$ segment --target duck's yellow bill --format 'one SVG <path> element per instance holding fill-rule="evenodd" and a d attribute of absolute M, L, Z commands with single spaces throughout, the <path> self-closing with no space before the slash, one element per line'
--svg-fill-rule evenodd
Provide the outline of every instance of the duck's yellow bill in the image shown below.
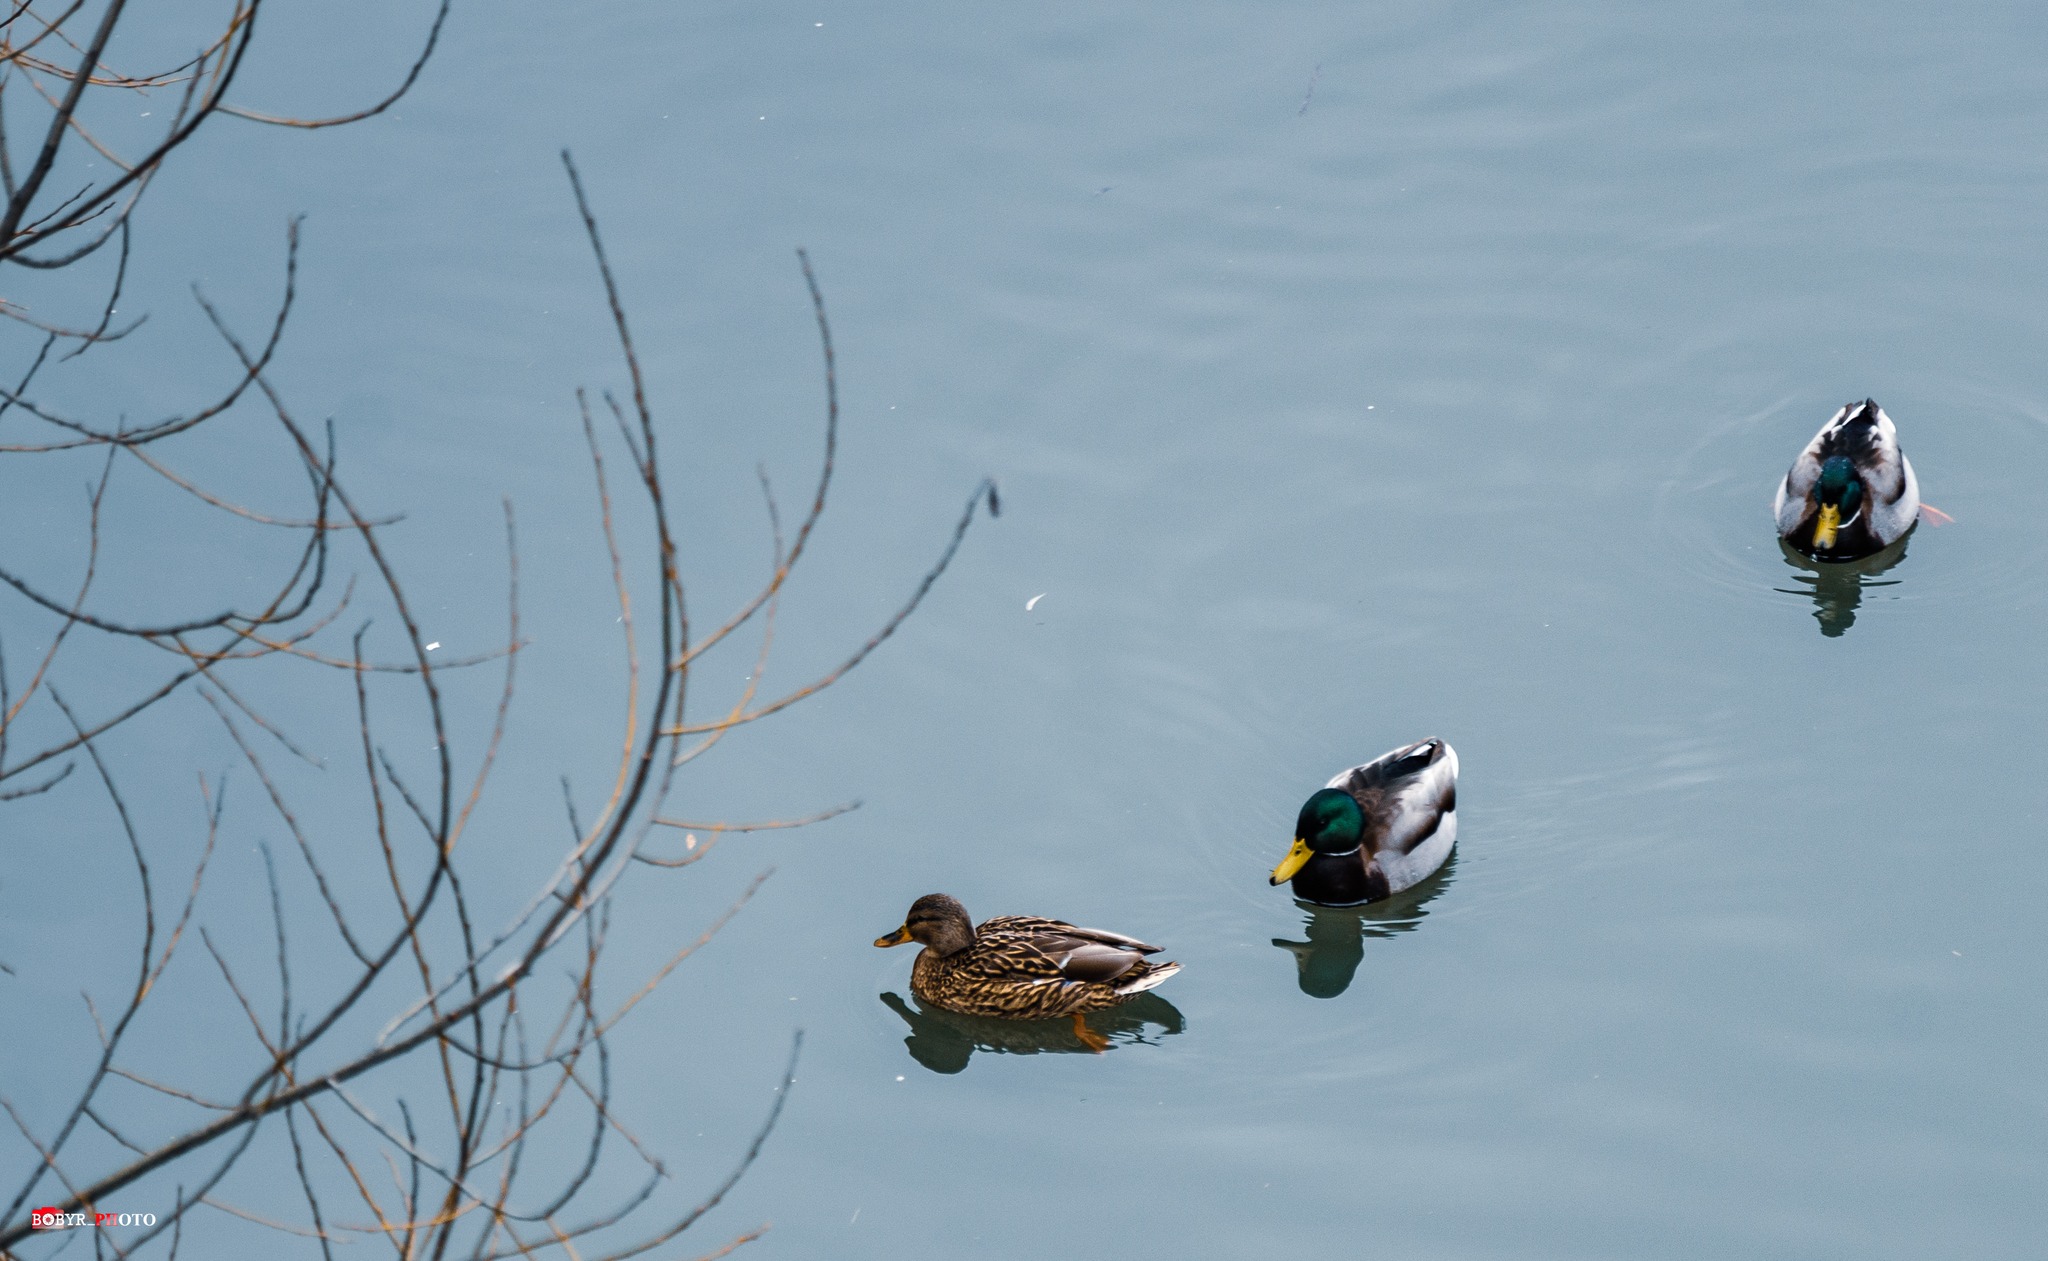
<path fill-rule="evenodd" d="M 1271 885 L 1277 886 L 1289 880 L 1303 868 L 1316 853 L 1301 838 L 1296 837 L 1287 855 L 1273 871 L 1270 880 Z"/>
<path fill-rule="evenodd" d="M 1814 543 L 1817 548 L 1831 548 L 1835 546 L 1841 523 L 1840 509 L 1832 505 L 1822 505 L 1820 511 L 1814 534 Z"/>
<path fill-rule="evenodd" d="M 913 940 L 906 924 L 891 933 L 877 938 L 874 942 L 874 946 L 886 948 L 908 943 Z"/>

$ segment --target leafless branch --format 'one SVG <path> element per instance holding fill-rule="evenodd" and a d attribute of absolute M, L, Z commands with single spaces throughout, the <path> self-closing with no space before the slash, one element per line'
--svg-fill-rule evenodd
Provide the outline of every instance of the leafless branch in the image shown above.
<path fill-rule="evenodd" d="M 0 565 L 0 598 L 18 602 L 41 637 L 18 675 L 0 657 L 0 786 L 0 809 L 80 790 L 77 764 L 95 769 L 99 810 L 118 826 L 139 885 L 137 977 L 114 1004 L 87 999 L 101 1053 L 79 1071 L 71 1103 L 39 1134 L 8 1104 L 32 1159 L 0 1220 L 0 1257 L 29 1237 L 28 1204 L 83 1211 L 142 1183 L 177 1186 L 157 1224 L 103 1245 L 117 1254 L 176 1255 L 191 1208 L 204 1204 L 333 1258 L 337 1241 L 377 1237 L 402 1258 L 561 1256 L 624 1259 L 667 1245 L 710 1213 L 751 1167 L 777 1124 L 793 1084 L 801 1032 L 765 1117 L 726 1176 L 699 1201 L 665 1202 L 673 1176 L 614 1096 L 616 1041 L 632 1011 L 749 903 L 765 872 L 693 939 L 637 964 L 629 993 L 609 997 L 612 912 L 630 873 L 695 864 L 726 834 L 802 827 L 855 809 L 855 801 L 799 818 L 732 823 L 685 820 L 667 806 L 680 767 L 734 730 L 829 687 L 894 633 L 953 560 L 993 484 L 978 486 L 937 561 L 883 626 L 834 670 L 793 692 L 759 702 L 783 593 L 822 515 L 837 456 L 839 401 L 831 327 L 810 257 L 799 255 L 824 358 L 824 453 L 808 509 L 789 538 L 763 473 L 773 563 L 765 583 L 707 638 L 693 643 L 656 420 L 615 272 L 580 174 L 566 152 L 563 163 L 602 287 L 629 390 L 598 392 L 618 437 L 601 436 L 585 392 L 577 396 L 619 626 L 618 743 L 585 818 L 563 779 L 570 828 L 545 876 L 511 900 L 476 873 L 515 851 L 483 805 L 507 752 L 521 658 L 520 557 L 512 505 L 504 506 L 508 612 L 502 649 L 451 661 L 426 641 L 404 573 L 400 517 L 370 511 L 338 473 L 333 428 L 302 424 L 272 375 L 296 291 L 297 223 L 289 233 L 283 298 L 262 339 L 244 338 L 202 292 L 197 303 L 240 367 L 237 380 L 208 406 L 136 427 L 66 417 L 27 397 L 67 333 L 44 333 L 40 352 L 0 395 L 0 418 L 55 427 L 59 440 L 0 446 L 0 460 L 95 459 L 79 583 L 63 598 Z M 288 570 L 257 599 L 209 617 L 144 618 L 99 580 L 103 513 L 122 451 L 195 500 L 226 530 L 294 529 Z M 121 75 L 101 63 L 124 0 L 78 0 L 12 44 L 0 22 L 0 101 L 10 73 L 49 77 L 56 111 L 88 90 L 177 88 L 184 96 L 173 135 L 225 106 L 219 101 L 247 48 L 260 0 L 236 0 L 228 27 L 192 60 L 151 76 Z M 129 802 L 130 725 L 190 692 L 209 712 L 264 791 L 229 808 L 224 776 L 202 776 L 196 841 L 170 859 L 158 811 L 140 817 Z M 307 478 L 303 515 L 255 511 L 172 469 L 159 443 L 210 419 L 255 412 Z M 175 965 L 188 930 L 199 938 L 217 1057 L 237 1074 L 230 1088 L 197 1085 L 154 1067 L 138 1015 Z M 0 170 L 11 191 L 0 254 L 112 206 L 103 185 L 54 206 L 37 202 L 68 136 L 100 143 L 63 118 L 31 167 Z M 108 645 L 171 653 L 176 672 L 87 719 L 60 688 Z M 703 723 L 685 714 L 693 664 L 747 624 L 760 632 L 751 674 Z M 269 904 L 269 954 L 249 952 L 247 913 L 207 887 L 210 873 L 246 845 L 260 857 Z M 260 680 L 287 669 L 347 672 L 347 696 L 327 718 L 296 711 L 288 734 Z M 223 1184 L 262 1133 L 289 1156 L 303 1207 L 264 1205 Z M 441 685 L 447 669 L 501 657 L 506 667 L 493 704 L 455 705 Z M 121 209 L 122 262 L 77 350 L 111 342 L 130 242 Z M 398 92 L 364 112 L 332 120 L 257 119 L 297 126 L 334 125 L 385 110 L 417 81 L 449 14 L 445 3 Z M 158 1134 L 122 1119 L 113 1092 L 142 1092 L 176 1117 Z M 156 871 L 192 872 L 175 917 L 155 903 Z M 362 777 L 346 804 L 304 789 L 313 774 Z M 687 856 L 668 859 L 646 849 L 656 827 L 689 831 Z M 266 837 L 283 828 L 299 860 L 279 870 Z M 357 566 L 338 602 L 320 595 L 331 571 Z M 383 629 L 341 627 L 338 615 L 358 603 Z M 548 1179 L 529 1150 L 576 1154 Z M 163 157 L 127 159 L 135 186 Z M 762 1232 L 738 1233 L 706 1256 L 724 1256 Z M 333 739 L 355 743 L 350 758 L 333 759 Z"/>
<path fill-rule="evenodd" d="M 219 107 L 220 112 L 260 123 L 305 129 L 316 129 L 345 125 L 373 117 L 384 112 L 406 95 L 417 81 L 436 48 L 444 24 L 450 11 L 452 0 L 441 0 L 423 47 L 396 90 L 371 106 L 348 114 L 320 119 L 307 120 L 258 112 L 224 104 Z"/>

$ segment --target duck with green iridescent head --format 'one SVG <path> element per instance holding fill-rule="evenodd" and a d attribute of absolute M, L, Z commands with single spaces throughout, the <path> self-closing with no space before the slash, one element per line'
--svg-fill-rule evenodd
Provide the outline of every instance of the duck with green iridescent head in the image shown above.
<path fill-rule="evenodd" d="M 1778 533 L 1787 546 L 1817 561 L 1851 561 L 1874 555 L 1902 539 L 1916 523 L 1922 509 L 1917 476 L 1899 446 L 1893 422 L 1872 399 L 1843 406 L 1802 451 L 1779 485 L 1773 507 Z"/>
<path fill-rule="evenodd" d="M 1296 898 L 1321 905 L 1346 906 L 1378 901 L 1423 882 L 1441 867 L 1455 844 L 1457 755 L 1444 740 L 1428 739 L 1392 751 L 1372 761 L 1340 772 L 1306 802 L 1298 815 L 1293 845 L 1271 875 L 1270 884 L 1291 883 Z"/>

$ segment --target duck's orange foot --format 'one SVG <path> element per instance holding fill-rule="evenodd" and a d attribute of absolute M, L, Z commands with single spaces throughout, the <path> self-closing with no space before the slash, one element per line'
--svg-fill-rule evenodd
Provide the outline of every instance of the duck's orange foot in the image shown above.
<path fill-rule="evenodd" d="M 1107 1037 L 1088 1028 L 1083 1013 L 1074 1013 L 1071 1017 L 1075 1034 L 1083 1044 L 1093 1052 L 1099 1054 L 1107 1050 L 1109 1041 Z"/>
<path fill-rule="evenodd" d="M 1954 523 L 1955 519 L 1941 510 L 1923 502 L 1919 508 L 1919 515 L 1931 525 L 1936 527 Z"/>

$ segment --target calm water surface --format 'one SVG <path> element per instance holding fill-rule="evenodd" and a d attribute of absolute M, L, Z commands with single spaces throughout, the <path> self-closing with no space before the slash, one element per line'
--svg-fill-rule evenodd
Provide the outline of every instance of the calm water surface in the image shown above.
<path fill-rule="evenodd" d="M 619 957 L 654 958 L 701 930 L 761 868 L 778 868 L 755 902 L 628 1025 L 613 1066 L 638 1130 L 691 1186 L 720 1176 L 765 1108 L 792 1027 L 808 1034 L 795 1097 L 761 1162 L 704 1228 L 727 1235 L 772 1219 L 760 1257 L 1268 1256 L 1362 1250 L 1418 1258 L 2027 1257 L 2048 1229 L 2042 721 L 2048 520 L 2047 22 L 2033 6 L 1767 5 L 1218 4 L 984 7 L 817 3 L 604 7 L 458 6 L 445 49 L 396 119 L 304 137 L 223 129 L 151 196 L 140 283 L 156 316 L 119 375 L 72 379 L 69 398 L 144 414 L 203 392 L 230 369 L 181 296 L 194 277 L 252 322 L 275 292 L 285 216 L 308 211 L 304 301 L 279 377 L 307 416 L 333 415 L 359 492 L 411 515 L 399 538 L 439 639 L 482 646 L 498 631 L 501 493 L 522 512 L 534 643 L 503 781 L 477 827 L 514 905 L 561 844 L 555 774 L 598 796 L 614 742 L 615 648 L 571 390 L 621 380 L 554 150 L 574 146 L 619 264 L 687 508 L 697 607 L 739 599 L 768 564 L 751 468 L 763 459 L 793 499 L 817 446 L 817 357 L 792 246 L 812 250 L 836 321 L 847 415 L 841 478 L 811 570 L 791 594 L 771 679 L 796 682 L 866 636 L 925 568 L 974 479 L 997 475 L 1006 503 L 905 631 L 839 689 L 707 758 L 678 803 L 694 816 L 797 815 L 857 796 L 865 808 L 806 832 L 737 838 L 683 875 L 649 877 L 621 910 Z M 907 996 L 909 954 L 867 945 L 934 889 L 986 914 L 1047 913 L 1163 942 L 1185 973 L 1101 1025 L 1114 1047 L 923 1012 Z M 1453 741 L 1464 765 L 1459 854 L 1446 875 L 1385 909 L 1310 911 L 1265 884 L 1302 798 L 1337 769 L 1428 734 Z M 1947 528 L 1921 528 L 1890 568 L 1820 573 L 1783 555 L 1768 524 L 1773 481 L 1836 406 L 1869 395 L 1887 407 Z M 395 67 L 340 13 L 281 15 L 251 106 L 339 108 Z M 0 886 L 0 957 L 29 973 L 96 912 Z M 12 815 L 10 830 L 106 840 L 83 789 Z M 77 515 L 74 480 L 0 504 L 6 530 Z M 192 443 L 186 468 L 261 483 L 226 444 Z M 16 1064 L 90 1030 L 25 1030 L 0 1036 Z M 168 608 L 149 550 L 110 562 Z M 277 837 L 250 797 L 240 838 Z M 421 5 L 375 7 L 408 32 Z M 32 1000 L 75 1005 L 73 979 Z"/>

